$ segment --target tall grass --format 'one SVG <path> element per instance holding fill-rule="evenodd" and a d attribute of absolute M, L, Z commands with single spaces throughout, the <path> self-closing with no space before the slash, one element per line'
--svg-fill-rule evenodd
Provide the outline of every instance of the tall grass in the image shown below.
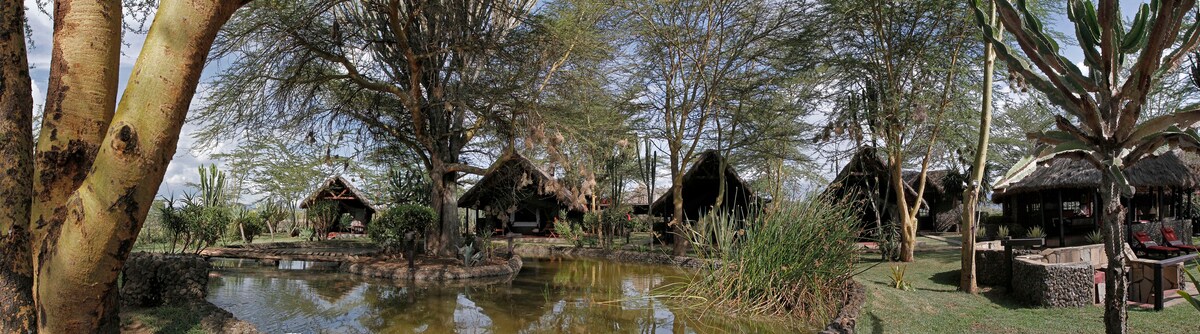
<path fill-rule="evenodd" d="M 792 316 L 811 325 L 823 324 L 836 313 L 841 302 L 843 288 L 849 283 L 857 259 L 856 246 L 855 208 L 845 203 L 833 203 L 811 196 L 798 202 L 785 205 L 777 212 L 752 216 L 746 220 L 744 234 L 739 233 L 737 242 L 720 252 L 722 263 L 706 276 L 698 279 L 684 289 L 686 295 L 706 300 L 706 306 L 739 314 L 773 316 Z"/>

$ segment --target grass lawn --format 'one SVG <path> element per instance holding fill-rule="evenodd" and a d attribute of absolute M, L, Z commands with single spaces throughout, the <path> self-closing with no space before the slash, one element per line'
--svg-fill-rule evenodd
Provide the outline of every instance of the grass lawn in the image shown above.
<path fill-rule="evenodd" d="M 307 236 L 294 237 L 278 234 L 273 240 L 267 233 L 254 237 L 252 244 L 260 244 L 282 242 L 293 242 L 308 241 Z M 170 243 L 135 243 L 132 252 L 165 252 L 171 247 Z M 223 247 L 233 245 L 242 245 L 241 240 L 234 240 L 230 240 L 218 242 L 214 247 Z M 182 241 L 180 243 L 177 248 L 182 246 Z"/>
<path fill-rule="evenodd" d="M 960 260 L 959 251 L 917 252 L 915 262 L 907 265 L 906 279 L 912 284 L 913 291 L 904 291 L 890 287 L 890 263 L 881 263 L 877 254 L 864 254 L 860 267 L 861 273 L 855 278 L 867 288 L 867 302 L 858 319 L 857 331 L 861 333 L 1103 333 L 1103 309 L 1099 306 L 1052 309 L 1027 306 L 1007 297 L 1000 287 L 974 296 L 956 291 L 959 277 Z M 1159 312 L 1129 308 L 1129 328 L 1131 333 L 1200 333 L 1200 312 L 1184 303 Z"/>

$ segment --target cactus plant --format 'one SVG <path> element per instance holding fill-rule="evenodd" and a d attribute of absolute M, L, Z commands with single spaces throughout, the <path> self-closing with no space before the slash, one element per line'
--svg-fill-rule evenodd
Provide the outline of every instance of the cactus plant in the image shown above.
<path fill-rule="evenodd" d="M 1030 174 L 1040 162 L 1063 155 L 1088 161 L 1101 172 L 1100 192 L 1105 210 L 1101 214 L 1105 230 L 1112 231 L 1104 236 L 1106 245 L 1118 245 L 1125 228 L 1121 223 L 1126 212 L 1119 198 L 1132 196 L 1134 190 L 1125 176 L 1124 169 L 1143 159 L 1161 152 L 1164 146 L 1200 151 L 1200 136 L 1192 126 L 1200 121 L 1200 108 L 1193 106 L 1147 120 L 1141 120 L 1149 93 L 1200 44 L 1200 31 L 1191 13 L 1197 2 L 1155 0 L 1141 6 L 1127 28 L 1118 1 L 1112 0 L 1068 0 L 1068 17 L 1075 27 L 1074 32 L 1084 57 L 1086 72 L 1060 53 L 1059 45 L 1043 27 L 1041 19 L 1027 8 L 1027 1 L 994 0 L 1003 28 L 1012 35 L 1023 56 L 998 37 L 993 26 L 988 24 L 981 0 L 973 0 L 972 4 L 975 20 L 985 36 L 1020 82 L 1040 92 L 1072 118 L 1055 115 L 1055 129 L 1031 135 L 1040 144 L 1033 155 L 1018 162 L 995 186 L 1000 187 L 1022 179 Z M 1128 289 L 1118 288 L 1106 295 L 1105 327 L 1108 333 L 1126 333 L 1126 301 Z M 1126 257 L 1119 247 L 1105 247 L 1108 258 L 1106 285 L 1122 287 L 1128 285 Z"/>

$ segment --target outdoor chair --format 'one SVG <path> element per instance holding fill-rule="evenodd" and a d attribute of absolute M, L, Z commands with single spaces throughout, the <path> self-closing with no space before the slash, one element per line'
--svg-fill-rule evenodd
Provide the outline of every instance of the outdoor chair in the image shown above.
<path fill-rule="evenodd" d="M 1161 254 L 1165 256 L 1169 256 L 1172 254 L 1183 251 L 1179 248 L 1159 245 L 1151 239 L 1149 235 L 1144 232 L 1135 232 L 1134 236 L 1138 243 L 1138 245 L 1134 247 L 1136 250 L 1140 250 L 1148 254 L 1152 253 Z"/>
<path fill-rule="evenodd" d="M 1171 247 L 1177 248 L 1186 251 L 1191 252 L 1195 252 L 1200 251 L 1200 247 L 1195 246 L 1187 244 L 1180 240 L 1177 236 L 1173 228 L 1169 227 L 1162 227 L 1161 230 L 1163 234 L 1163 238 L 1167 245 Z"/>

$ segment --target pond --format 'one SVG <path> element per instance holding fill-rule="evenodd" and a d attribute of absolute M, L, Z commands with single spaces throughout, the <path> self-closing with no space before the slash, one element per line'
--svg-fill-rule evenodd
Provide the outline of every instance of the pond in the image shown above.
<path fill-rule="evenodd" d="M 736 319 L 710 310 L 682 307 L 695 301 L 664 297 L 661 286 L 686 282 L 689 273 L 677 268 L 577 259 L 526 259 L 523 269 L 512 281 L 467 285 L 415 285 L 375 279 L 337 272 L 329 264 L 283 261 L 276 266 L 248 260 L 214 260 L 215 269 L 210 282 L 208 300 L 267 333 L 563 333 L 621 332 L 626 333 L 694 333 L 727 332 L 740 333 L 789 332 L 794 330 L 780 323 Z"/>

